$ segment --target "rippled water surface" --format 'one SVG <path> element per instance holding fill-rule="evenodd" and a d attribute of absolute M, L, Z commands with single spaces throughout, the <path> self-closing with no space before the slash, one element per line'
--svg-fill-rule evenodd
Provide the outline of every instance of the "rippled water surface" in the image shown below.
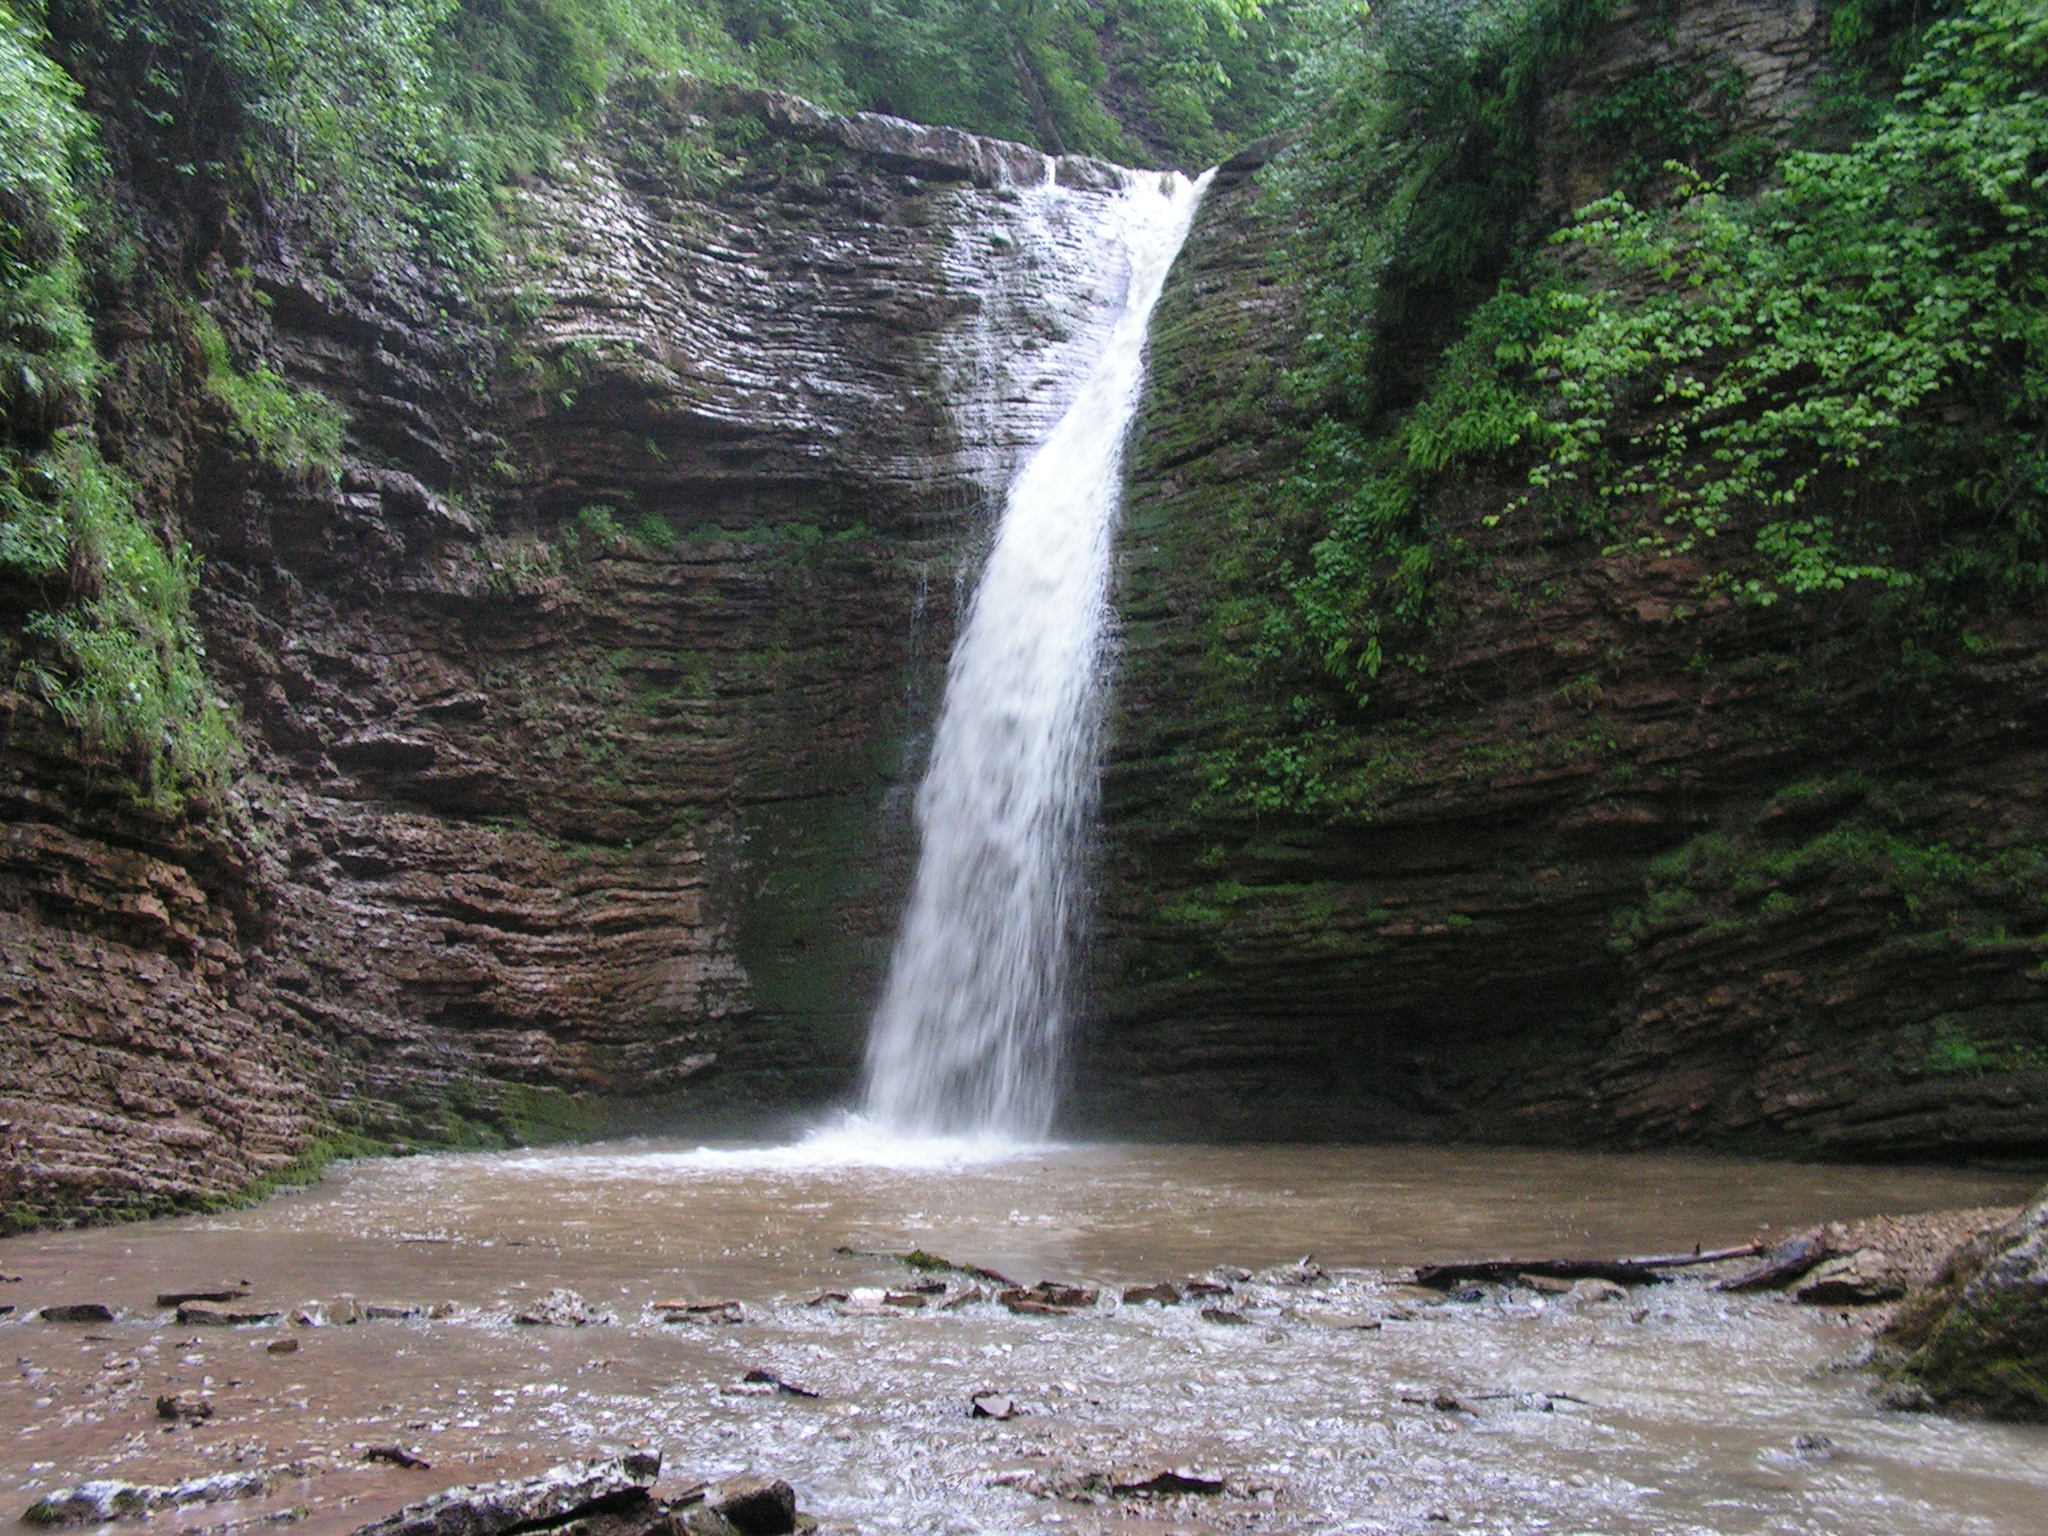
<path fill-rule="evenodd" d="M 630 1445 L 658 1445 L 680 1481 L 755 1469 L 789 1478 L 807 1510 L 866 1532 L 1274 1532 L 1921 1533 L 2038 1536 L 2048 1525 L 2048 1433 L 1880 1411 L 1861 1372 L 1834 1369 L 1863 1339 L 1853 1322 L 1781 1299 L 1720 1296 L 1696 1278 L 1593 1305 L 1514 1289 L 1438 1305 L 1403 1291 L 1390 1267 L 1455 1256 L 1640 1254 L 1716 1246 L 1826 1218 L 2017 1202 L 2031 1182 L 1991 1174 L 1515 1152 L 1329 1148 L 887 1146 L 851 1129 L 772 1152 L 624 1142 L 557 1152 L 427 1158 L 344 1166 L 317 1188 L 230 1215 L 0 1241 L 6 1370 L 0 1384 L 0 1513 L 15 1514 L 41 1491 L 99 1476 L 163 1482 L 239 1465 L 292 1468 L 271 1500 L 156 1517 L 159 1528 L 271 1529 L 243 1522 L 294 1509 L 309 1536 L 346 1531 L 428 1491 Z M 1018 1316 L 985 1299 L 943 1310 L 963 1281 L 913 1311 L 879 1303 L 923 1277 L 872 1253 L 915 1247 L 1031 1281 L 1150 1282 L 1236 1265 L 1255 1273 L 1211 1307 L 1100 1304 L 1081 1316 Z M 280 1307 L 349 1293 L 366 1303 L 452 1303 L 450 1315 L 322 1327 L 178 1328 L 157 1292 L 232 1280 Z M 511 1313 L 556 1286 L 572 1287 L 614 1322 L 576 1329 L 513 1326 Z M 1174 1467 L 1222 1480 L 1221 1493 L 1169 1497 L 1115 1492 Z M 738 1325 L 665 1325 L 653 1302 L 738 1300 Z M 122 1309 L 112 1325 L 61 1325 L 26 1317 L 34 1307 L 99 1300 Z M 215 1415 L 190 1429 L 159 1420 L 156 1397 L 206 1394 Z M 434 1463 L 427 1471 L 364 1463 L 364 1448 L 398 1443 Z M 969 1397 L 985 1390 L 1012 1396 L 1020 1414 L 1004 1422 L 969 1417 Z M 742 1379 L 760 1369 L 819 1393 L 802 1399 Z M 1290 1269 L 1307 1252 L 1331 1273 L 1302 1285 Z"/>

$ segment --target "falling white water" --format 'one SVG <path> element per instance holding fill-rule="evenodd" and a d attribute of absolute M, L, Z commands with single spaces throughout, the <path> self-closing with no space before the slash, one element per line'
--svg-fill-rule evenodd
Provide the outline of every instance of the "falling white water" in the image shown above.
<path fill-rule="evenodd" d="M 1114 200 L 1104 237 L 1122 245 L 1129 269 L 1115 323 L 1068 409 L 1011 483 L 996 539 L 952 657 L 930 765 L 915 802 L 922 847 L 915 882 L 867 1049 L 865 1114 L 899 1134 L 1042 1137 L 1051 1123 L 1064 1026 L 1066 954 L 1081 902 L 1081 844 L 1092 808 L 1099 670 L 1112 526 L 1119 496 L 1123 442 L 1139 396 L 1148 321 L 1206 182 L 1143 175 Z"/>

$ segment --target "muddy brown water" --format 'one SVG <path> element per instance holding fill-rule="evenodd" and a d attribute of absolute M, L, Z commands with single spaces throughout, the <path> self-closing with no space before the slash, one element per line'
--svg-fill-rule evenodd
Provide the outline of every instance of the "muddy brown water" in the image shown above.
<path fill-rule="evenodd" d="M 1496 1289 L 1477 1301 L 1423 1304 L 1371 1267 L 1497 1254 L 1624 1255 L 1711 1247 L 1827 1218 L 2019 1202 L 2033 1181 L 1990 1173 L 1776 1165 L 1691 1158 L 1365 1148 L 1084 1147 L 874 1160 L 875 1148 L 834 1144 L 763 1154 L 637 1141 L 542 1153 L 435 1157 L 344 1165 L 317 1187 L 227 1215 L 0 1240 L 0 1302 L 17 1310 L 0 1324 L 0 1518 L 53 1488 L 103 1476 L 157 1484 L 240 1466 L 288 1469 L 270 1499 L 161 1513 L 141 1528 L 337 1535 L 434 1490 L 636 1445 L 662 1448 L 673 1484 L 757 1469 L 790 1479 L 806 1510 L 867 1533 L 1165 1532 L 1844 1533 L 2034 1536 L 2048 1530 L 2048 1432 L 1880 1410 L 1864 1373 L 1839 1367 L 1863 1339 L 1852 1321 L 1775 1297 L 1726 1297 L 1693 1278 L 1596 1305 Z M 1033 1281 L 1145 1282 L 1235 1265 L 1259 1273 L 1220 1304 L 1244 1323 L 1206 1320 L 1197 1306 L 1100 1306 L 1080 1317 L 1019 1317 L 990 1302 L 906 1311 L 874 1303 L 918 1278 L 891 1262 L 836 1253 L 917 1247 Z M 452 1315 L 319 1327 L 180 1328 L 156 1293 L 234 1280 L 279 1307 L 349 1293 L 366 1303 L 452 1303 Z M 510 1313 L 562 1285 L 616 1320 L 583 1328 L 515 1327 Z M 675 1297 L 742 1302 L 739 1325 L 666 1325 L 650 1304 Z M 1221 1480 L 1215 1495 L 1115 1493 L 1170 1467 Z M 166 1393 L 205 1394 L 215 1414 L 197 1428 L 166 1425 L 153 1406 Z M 111 1325 L 46 1323 L 32 1309 L 82 1300 L 119 1308 Z M 968 1416 L 976 1391 L 1009 1394 L 1021 1411 L 1006 1422 Z M 361 1459 L 370 1445 L 402 1445 L 433 1464 L 411 1471 Z M 1332 1275 L 1315 1285 L 1285 1284 L 1285 1266 L 1310 1251 Z M 802 1399 L 742 1380 L 761 1369 L 819 1393 Z M 821 1289 L 849 1292 L 850 1307 L 805 1305 Z"/>

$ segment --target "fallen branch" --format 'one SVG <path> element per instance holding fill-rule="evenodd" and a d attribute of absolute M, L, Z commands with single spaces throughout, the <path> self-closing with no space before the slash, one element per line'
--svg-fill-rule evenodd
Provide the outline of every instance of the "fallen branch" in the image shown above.
<path fill-rule="evenodd" d="M 1529 1275 L 1562 1280 L 1600 1279 L 1624 1285 L 1661 1283 L 1666 1277 L 1658 1271 L 1753 1256 L 1763 1251 L 1760 1245 L 1753 1243 L 1738 1247 L 1684 1254 L 1630 1259 L 1505 1259 L 1421 1266 L 1416 1270 L 1415 1284 L 1446 1290 L 1463 1283 L 1512 1284 L 1519 1276 Z"/>

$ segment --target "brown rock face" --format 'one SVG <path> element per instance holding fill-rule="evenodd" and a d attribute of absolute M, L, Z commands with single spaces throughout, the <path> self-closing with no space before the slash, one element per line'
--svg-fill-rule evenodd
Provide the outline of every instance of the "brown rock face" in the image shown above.
<path fill-rule="evenodd" d="M 321 250 L 307 226 L 246 227 L 133 179 L 138 218 L 209 277 L 236 343 L 348 409 L 347 465 L 335 483 L 267 468 L 201 400 L 109 387 L 161 517 L 205 558 L 201 616 L 215 678 L 240 711 L 249 762 L 228 803 L 169 817 L 139 812 L 26 697 L 0 694 L 0 1203 L 19 1222 L 205 1202 L 285 1168 L 325 1134 L 486 1143 L 658 1116 L 816 1103 L 848 1087 L 909 857 L 907 801 L 960 597 L 1004 471 L 1059 407 L 1063 362 L 1092 341 L 1108 272 L 1093 226 L 1120 172 L 880 118 L 835 119 L 786 98 L 677 88 L 625 104 L 586 151 L 519 194 L 503 291 L 481 309 L 404 265 L 372 273 Z"/>
<path fill-rule="evenodd" d="M 1605 551 L 1580 532 L 1490 519 L 1514 487 L 1477 483 L 1443 518 L 1445 622 L 1379 675 L 1368 702 L 1338 701 L 1335 725 L 1312 736 L 1285 686 L 1245 681 L 1275 580 L 1260 562 L 1301 437 L 1282 384 L 1304 322 L 1272 259 L 1284 236 L 1263 210 L 1246 161 L 1213 190 L 1156 318 L 1149 399 L 1138 431 L 1120 555 L 1123 647 L 1105 789 L 1096 1030 L 1081 1048 L 1073 1119 L 1185 1136 L 1271 1139 L 1441 1137 L 1634 1145 L 1685 1142 L 1844 1156 L 2040 1156 L 2048 1147 L 2048 917 L 2040 896 L 2048 834 L 2048 621 L 2019 614 L 1936 652 L 1915 646 L 1877 604 L 1841 595 L 1740 607 L 1716 587 L 1716 552 L 1665 560 Z M 1310 812 L 1316 773 L 1343 787 Z M 1280 552 L 1304 569 L 1313 533 Z M 1755 18 L 1790 9 L 1687 7 Z"/>

